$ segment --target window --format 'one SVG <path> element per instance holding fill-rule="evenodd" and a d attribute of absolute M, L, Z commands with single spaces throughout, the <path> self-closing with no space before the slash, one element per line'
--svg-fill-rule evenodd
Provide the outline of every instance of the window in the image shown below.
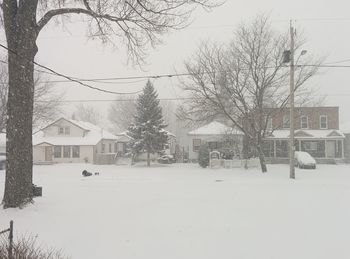
<path fill-rule="evenodd" d="M 199 151 L 199 150 L 201 143 L 201 139 L 193 139 L 193 151 L 195 152 Z"/>
<path fill-rule="evenodd" d="M 222 145 L 221 144 L 220 142 L 208 142 L 209 148 L 211 151 L 220 149 Z"/>
<path fill-rule="evenodd" d="M 290 128 L 290 120 L 289 115 L 284 115 L 283 118 L 283 123 L 282 127 L 285 128 Z"/>
<path fill-rule="evenodd" d="M 321 140 L 318 141 L 314 140 L 316 141 L 301 140 L 301 151 L 303 151 L 307 152 L 312 156 L 317 158 L 324 157 L 325 157 L 325 141 L 321 141 Z"/>
<path fill-rule="evenodd" d="M 289 154 L 289 141 L 287 140 L 276 140 L 276 157 L 285 158 L 287 158 Z"/>
<path fill-rule="evenodd" d="M 307 129 L 308 127 L 308 117 L 306 116 L 301 116 L 301 129 Z"/>
<path fill-rule="evenodd" d="M 110 142 L 109 147 L 109 153 L 112 153 L 112 144 Z"/>
<path fill-rule="evenodd" d="M 72 157 L 75 158 L 79 158 L 80 156 L 80 146 L 72 146 Z"/>
<path fill-rule="evenodd" d="M 63 157 L 66 158 L 70 158 L 71 148 L 71 146 L 64 146 L 63 149 Z"/>
<path fill-rule="evenodd" d="M 328 127 L 328 120 L 326 115 L 321 115 L 320 118 L 320 129 L 327 129 Z"/>
<path fill-rule="evenodd" d="M 60 135 L 64 134 L 64 128 L 63 127 L 59 127 L 58 130 L 58 134 Z"/>
<path fill-rule="evenodd" d="M 70 127 L 65 127 L 65 135 L 69 135 L 70 133 Z"/>
<path fill-rule="evenodd" d="M 274 157 L 274 141 L 268 140 L 267 140 L 263 142 L 263 152 L 266 158 L 267 157 Z"/>
<path fill-rule="evenodd" d="M 62 150 L 61 146 L 54 146 L 54 157 L 57 158 L 61 158 L 62 156 L 61 150 Z"/>
<path fill-rule="evenodd" d="M 101 153 L 105 153 L 105 145 L 106 144 L 102 143 L 101 148 Z"/>
<path fill-rule="evenodd" d="M 118 152 L 125 152 L 125 143 L 121 142 L 118 142 L 114 145 L 116 145 L 115 147 L 115 151 Z"/>

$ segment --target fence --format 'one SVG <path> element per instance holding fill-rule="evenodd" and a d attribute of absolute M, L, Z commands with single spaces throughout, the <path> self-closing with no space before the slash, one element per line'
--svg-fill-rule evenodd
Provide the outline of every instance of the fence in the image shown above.
<path fill-rule="evenodd" d="M 7 232 L 9 233 L 8 236 L 9 241 L 8 252 L 8 259 L 13 259 L 13 222 L 11 219 L 10 223 L 10 227 L 7 229 L 0 231 L 0 236 L 7 233 Z"/>

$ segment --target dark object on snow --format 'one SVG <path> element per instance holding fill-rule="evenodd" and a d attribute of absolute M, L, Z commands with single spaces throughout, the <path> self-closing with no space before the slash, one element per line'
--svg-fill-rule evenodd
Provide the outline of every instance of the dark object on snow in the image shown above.
<path fill-rule="evenodd" d="M 38 186 L 37 186 L 33 184 L 32 187 L 33 197 L 42 197 L 42 187 Z"/>
<path fill-rule="evenodd" d="M 94 175 L 99 175 L 99 172 L 95 172 Z"/>
<path fill-rule="evenodd" d="M 85 177 L 92 176 L 92 173 L 89 172 L 85 170 L 82 172 L 82 175 Z"/>

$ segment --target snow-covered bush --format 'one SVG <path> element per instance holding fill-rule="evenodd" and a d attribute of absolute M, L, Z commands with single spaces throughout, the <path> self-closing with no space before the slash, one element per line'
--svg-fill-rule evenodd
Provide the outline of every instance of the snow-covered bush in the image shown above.
<path fill-rule="evenodd" d="M 38 244 L 36 238 L 31 236 L 26 236 L 28 237 L 23 237 L 13 243 L 12 255 L 12 259 L 62 259 L 67 258 L 62 255 L 61 252 L 53 249 L 45 249 L 42 245 Z M 0 239 L 0 258 L 5 259 L 9 258 L 8 253 L 8 239 L 4 237 Z"/>
<path fill-rule="evenodd" d="M 210 153 L 209 146 L 206 144 L 202 144 L 199 149 L 198 158 L 198 162 L 201 167 L 205 168 L 209 166 L 209 157 Z"/>

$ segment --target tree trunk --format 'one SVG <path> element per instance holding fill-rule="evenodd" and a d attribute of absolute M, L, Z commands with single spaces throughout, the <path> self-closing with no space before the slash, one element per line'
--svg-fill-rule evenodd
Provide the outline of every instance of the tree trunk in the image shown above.
<path fill-rule="evenodd" d="M 147 166 L 150 167 L 150 152 L 147 152 Z"/>
<path fill-rule="evenodd" d="M 258 136 L 258 139 L 257 148 L 260 162 L 262 173 L 266 173 L 267 172 L 267 168 L 265 158 L 262 147 L 262 140 L 261 136 Z"/>
<path fill-rule="evenodd" d="M 36 1 L 26 1 L 26 4 L 16 8 L 7 1 L 3 1 L 6 2 L 3 8 L 4 20 L 8 50 L 8 62 L 9 84 L 7 108 L 7 119 L 6 132 L 7 136 L 6 149 L 6 170 L 5 189 L 3 201 L 4 208 L 15 207 L 20 207 L 31 201 L 33 196 L 32 189 L 32 126 L 33 110 L 34 88 L 34 58 L 37 52 L 36 39 L 37 39 L 36 16 L 36 9 L 37 5 Z"/>

